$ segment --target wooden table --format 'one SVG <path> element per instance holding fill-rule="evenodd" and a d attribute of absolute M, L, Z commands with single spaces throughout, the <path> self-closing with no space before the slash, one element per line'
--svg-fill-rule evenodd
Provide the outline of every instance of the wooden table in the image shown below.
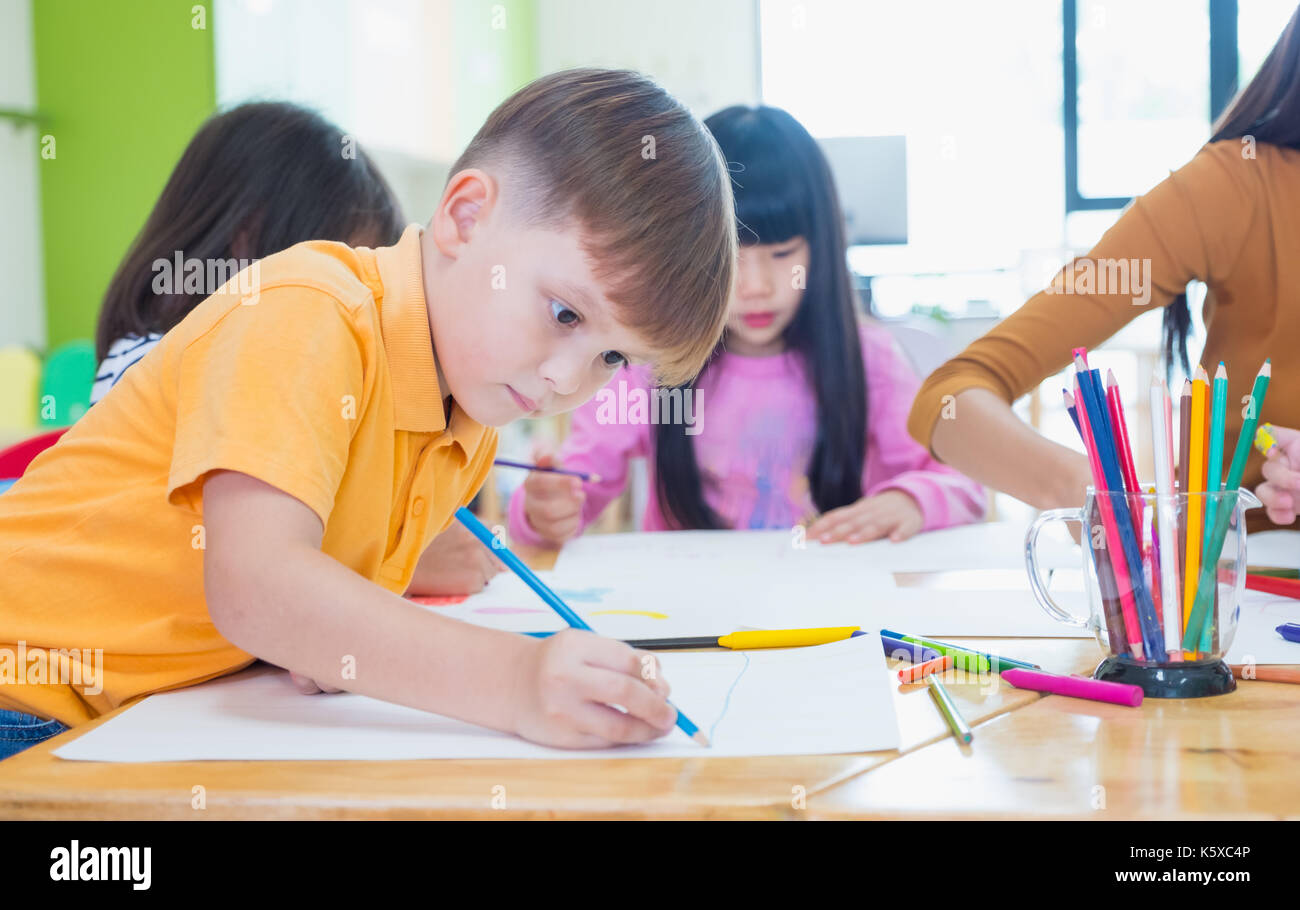
<path fill-rule="evenodd" d="M 1246 681 L 1231 695 L 1192 701 L 1149 700 L 1135 709 L 1021 691 L 988 676 L 948 685 L 975 734 L 972 745 L 957 745 L 924 687 L 893 687 L 901 737 L 900 750 L 853 755 L 701 759 L 518 760 L 350 762 L 199 762 L 136 764 L 70 762 L 54 758 L 51 752 L 124 708 L 0 763 L 0 818 L 173 819 L 691 818 L 710 819 L 984 817 L 1051 818 L 1300 818 L 1300 789 L 1293 784 L 1300 757 L 1300 686 Z M 1092 639 L 965 639 L 972 647 L 1032 661 L 1055 673 L 1089 673 L 1101 655 Z M 207 808 L 194 809 L 195 792 L 202 792 Z M 532 553 L 532 564 L 548 565 L 546 557 Z"/>

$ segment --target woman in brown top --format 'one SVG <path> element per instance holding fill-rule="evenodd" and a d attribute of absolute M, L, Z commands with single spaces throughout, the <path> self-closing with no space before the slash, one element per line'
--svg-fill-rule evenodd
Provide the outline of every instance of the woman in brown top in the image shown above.
<path fill-rule="evenodd" d="M 1203 314 L 1207 337 L 1201 360 L 1211 374 L 1222 359 L 1229 367 L 1227 438 L 1232 445 L 1242 424 L 1241 402 L 1266 356 L 1272 358 L 1272 379 L 1260 420 L 1288 427 L 1300 427 L 1300 12 L 1296 11 L 1257 75 L 1217 122 L 1211 141 L 1189 163 L 1132 203 L 1088 255 L 1065 266 L 1052 285 L 927 378 L 917 395 L 909 419 L 909 432 L 941 459 L 979 481 L 1041 508 L 1080 506 L 1091 479 L 1085 456 L 1041 436 L 1014 416 L 1010 403 L 1070 364 L 1072 347 L 1096 348 L 1131 320 L 1154 307 L 1164 307 L 1165 363 L 1177 356 L 1187 366 L 1186 340 L 1190 318 L 1185 288 L 1193 278 L 1208 285 Z M 1268 498 L 1285 497 L 1284 507 L 1251 513 L 1251 529 L 1292 522 L 1300 495 L 1300 466 L 1270 458 Z M 1253 488 L 1262 481 L 1264 459 L 1253 450 L 1242 483 Z"/>

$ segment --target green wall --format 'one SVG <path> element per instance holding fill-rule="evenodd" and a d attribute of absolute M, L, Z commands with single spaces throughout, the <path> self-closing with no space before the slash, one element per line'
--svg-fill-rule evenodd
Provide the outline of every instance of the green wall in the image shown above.
<path fill-rule="evenodd" d="M 494 108 L 516 90 L 539 76 L 535 43 L 536 0 L 457 0 L 453 9 L 457 72 L 455 126 L 457 151 L 466 146 Z M 487 72 L 475 66 L 475 58 L 486 55 L 498 64 Z M 493 22 L 498 9 L 503 13 L 502 28 L 495 28 Z"/>
<path fill-rule="evenodd" d="M 48 342 L 51 347 L 75 338 L 92 338 L 102 297 L 116 267 L 141 226 L 190 137 L 215 106 L 212 4 L 183 0 L 33 0 L 33 9 L 38 109 L 49 119 L 41 131 L 54 137 L 54 159 L 40 159 L 41 198 Z M 206 29 L 192 26 L 194 5 L 205 6 Z"/>

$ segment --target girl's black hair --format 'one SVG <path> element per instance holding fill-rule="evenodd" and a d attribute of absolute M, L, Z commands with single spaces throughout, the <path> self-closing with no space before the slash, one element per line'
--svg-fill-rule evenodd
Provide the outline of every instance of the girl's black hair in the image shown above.
<path fill-rule="evenodd" d="M 856 297 L 847 267 L 844 221 L 830 168 L 817 142 L 789 113 L 773 107 L 731 106 L 705 119 L 731 169 L 740 244 L 778 244 L 800 236 L 809 243 L 809 264 L 801 303 L 783 335 L 787 350 L 798 353 L 816 397 L 817 432 L 808 472 L 812 500 L 822 512 L 859 500 L 866 444 L 867 409 L 865 372 L 856 316 Z M 657 500 L 667 522 L 683 529 L 717 529 L 727 527 L 705 501 L 693 445 L 682 424 L 659 423 L 654 432 Z M 707 365 L 698 378 L 682 388 L 694 387 L 708 370 Z M 718 349 L 726 347 L 725 332 Z"/>
<path fill-rule="evenodd" d="M 1300 149 L 1300 7 L 1298 7 L 1253 79 L 1222 114 L 1214 126 L 1210 142 L 1251 137 L 1257 142 Z M 1192 375 L 1186 346 L 1192 320 L 1186 295 L 1184 291 L 1173 299 L 1163 314 L 1163 346 L 1167 374 L 1171 376 L 1176 356 L 1186 376 Z"/>
<path fill-rule="evenodd" d="M 395 243 L 404 227 L 400 209 L 387 183 L 366 154 L 338 127 L 310 110 L 286 102 L 261 102 L 242 105 L 208 119 L 187 146 L 144 225 L 108 285 L 95 336 L 100 361 L 117 338 L 170 330 L 208 295 L 204 294 L 154 294 L 154 261 L 171 261 L 176 250 L 187 260 L 257 260 L 307 239 L 334 240 L 357 246 L 383 246 Z"/>

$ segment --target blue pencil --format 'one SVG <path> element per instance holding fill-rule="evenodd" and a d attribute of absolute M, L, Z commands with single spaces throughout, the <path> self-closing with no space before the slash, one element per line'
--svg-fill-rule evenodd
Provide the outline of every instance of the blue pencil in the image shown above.
<path fill-rule="evenodd" d="M 542 581 L 514 554 L 483 525 L 476 516 L 465 507 L 460 507 L 454 516 L 545 602 L 571 627 L 591 631 L 591 627 Z M 707 736 L 678 709 L 676 725 L 689 737 L 704 746 L 710 746 Z"/>
<path fill-rule="evenodd" d="M 1150 655 L 1164 654 L 1164 643 L 1152 597 L 1146 586 L 1140 552 L 1127 501 L 1122 499 L 1119 507 L 1113 510 L 1120 535 L 1124 557 L 1127 564 L 1142 636 L 1144 653 Z M 1087 407 L 1100 462 L 1112 492 L 1120 493 L 1125 490 L 1114 442 L 1114 437 L 1098 369 L 1079 372 L 1084 403 Z"/>

